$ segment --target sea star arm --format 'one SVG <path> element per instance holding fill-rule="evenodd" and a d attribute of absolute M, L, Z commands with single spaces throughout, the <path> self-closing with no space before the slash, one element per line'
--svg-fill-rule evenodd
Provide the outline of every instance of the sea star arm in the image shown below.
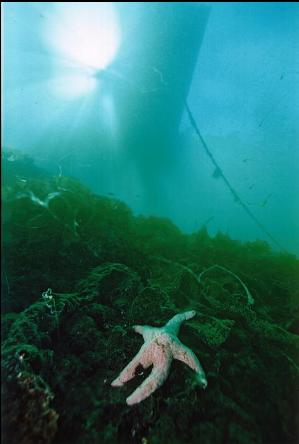
<path fill-rule="evenodd" d="M 135 332 L 141 334 L 143 337 L 145 341 L 146 341 L 151 338 L 152 334 L 155 329 L 155 328 L 145 325 L 134 325 L 133 328 Z"/>
<path fill-rule="evenodd" d="M 172 342 L 171 347 L 174 359 L 180 360 L 186 364 L 197 373 L 198 380 L 202 384 L 205 389 L 207 385 L 207 380 L 203 369 L 198 359 L 192 350 L 183 344 L 176 337 L 176 341 Z"/>
<path fill-rule="evenodd" d="M 192 310 L 187 312 L 181 313 L 176 315 L 172 318 L 166 323 L 165 328 L 172 333 L 176 335 L 178 334 L 181 324 L 185 321 L 189 319 L 190 319 L 196 315 L 196 310 Z"/>
<path fill-rule="evenodd" d="M 164 359 L 166 360 L 158 366 L 154 366 L 154 367 L 151 373 L 135 391 L 128 397 L 126 401 L 128 405 L 132 405 L 138 403 L 142 401 L 148 397 L 158 388 L 162 385 L 168 376 L 171 360 Z"/>
<path fill-rule="evenodd" d="M 140 350 L 136 356 L 129 363 L 122 371 L 119 375 L 111 384 L 113 387 L 117 387 L 121 386 L 133 378 L 134 378 L 136 371 L 137 368 L 140 364 L 143 368 L 147 368 L 151 364 L 148 360 L 147 354 L 145 353 L 144 352 L 144 346 L 142 346 Z"/>

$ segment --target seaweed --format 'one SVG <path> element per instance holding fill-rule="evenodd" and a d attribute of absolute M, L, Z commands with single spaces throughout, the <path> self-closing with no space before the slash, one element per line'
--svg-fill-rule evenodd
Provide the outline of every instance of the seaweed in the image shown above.
<path fill-rule="evenodd" d="M 298 398 L 299 368 L 298 313 L 299 263 L 295 256 L 274 251 L 263 241 L 240 243 L 219 232 L 213 239 L 204 228 L 191 235 L 184 234 L 167 219 L 135 217 L 127 206 L 116 199 L 93 194 L 73 178 L 46 176 L 26 177 L 26 185 L 20 190 L 18 183 L 11 178 L 4 185 L 4 206 L 8 215 L 4 221 L 2 247 L 4 251 L 3 288 L 5 294 L 2 318 L 2 387 L 4 442 L 11 443 L 83 444 L 92 442 L 113 443 L 196 443 L 211 444 L 296 443 L 298 439 Z M 181 327 L 181 338 L 198 356 L 207 374 L 208 386 L 204 392 L 195 382 L 193 372 L 175 360 L 166 383 L 148 399 L 132 408 L 125 404 L 126 397 L 147 373 L 142 371 L 124 388 L 115 391 L 109 384 L 134 355 L 143 340 L 130 329 L 135 324 L 147 324 L 160 326 L 174 314 L 187 309 L 196 309 L 198 316 Z M 38 204 L 38 200 L 45 202 L 51 194 L 46 206 Z"/>

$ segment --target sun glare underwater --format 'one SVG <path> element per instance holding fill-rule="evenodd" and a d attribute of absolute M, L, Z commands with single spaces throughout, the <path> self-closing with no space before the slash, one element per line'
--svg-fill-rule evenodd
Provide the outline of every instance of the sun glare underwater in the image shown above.
<path fill-rule="evenodd" d="M 112 3 L 93 2 L 81 3 L 67 3 L 62 2 L 56 3 L 47 21 L 43 32 L 45 41 L 58 65 L 53 67 L 53 89 L 62 98 L 72 99 L 90 93 L 96 88 L 98 73 L 108 67 L 117 54 L 120 43 L 120 31 L 116 12 Z"/>

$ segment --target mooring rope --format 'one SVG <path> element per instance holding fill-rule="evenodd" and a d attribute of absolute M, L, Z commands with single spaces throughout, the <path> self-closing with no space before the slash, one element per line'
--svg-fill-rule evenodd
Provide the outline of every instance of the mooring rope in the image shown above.
<path fill-rule="evenodd" d="M 246 204 L 241 198 L 239 194 L 232 185 L 220 167 L 212 153 L 209 149 L 196 123 L 187 101 L 185 101 L 185 105 L 189 120 L 193 128 L 206 152 L 212 163 L 215 166 L 218 176 L 221 177 L 227 187 L 233 196 L 235 201 L 240 204 L 243 209 L 246 213 L 255 223 L 266 236 L 281 250 L 286 253 L 288 252 L 286 250 L 275 238 L 267 229 L 257 218 Z"/>

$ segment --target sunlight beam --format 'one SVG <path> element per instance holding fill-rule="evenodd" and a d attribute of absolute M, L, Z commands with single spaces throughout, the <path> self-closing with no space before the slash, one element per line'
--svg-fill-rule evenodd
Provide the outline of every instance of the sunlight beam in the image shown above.
<path fill-rule="evenodd" d="M 105 69 L 114 59 L 117 53 L 120 43 L 120 32 L 118 24 L 117 17 L 113 4 L 101 2 L 97 3 L 88 2 L 68 3 L 63 2 L 55 4 L 54 8 L 48 16 L 44 29 L 44 35 L 46 43 L 55 57 L 59 56 L 66 60 L 73 62 L 74 66 L 81 67 L 80 72 L 76 69 L 72 70 L 67 67 L 68 73 L 66 77 L 63 63 L 53 64 L 53 77 L 57 79 L 55 88 L 58 93 L 69 98 L 78 96 L 89 93 L 96 87 L 97 83 L 96 73 Z"/>

